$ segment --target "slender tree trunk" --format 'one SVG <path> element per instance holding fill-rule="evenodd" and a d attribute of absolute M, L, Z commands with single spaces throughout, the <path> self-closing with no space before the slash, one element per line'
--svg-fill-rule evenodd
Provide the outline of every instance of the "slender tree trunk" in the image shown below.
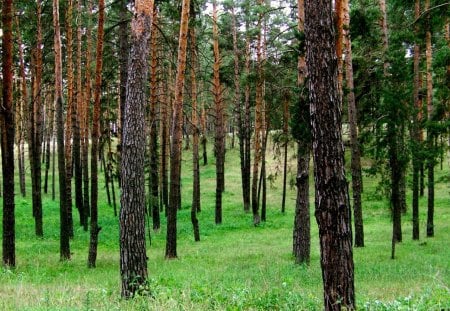
<path fill-rule="evenodd" d="M 132 21 L 131 49 L 128 70 L 127 93 L 125 105 L 125 114 L 123 130 L 122 161 L 121 165 L 122 183 L 122 189 L 120 219 L 120 268 L 122 283 L 122 297 L 128 298 L 133 296 L 145 284 L 147 277 L 147 261 L 145 239 L 145 185 L 144 164 L 145 144 L 141 143 L 145 140 L 145 124 L 146 88 L 148 72 L 148 51 L 154 5 L 154 1 L 135 0 L 135 15 Z"/>
<path fill-rule="evenodd" d="M 311 134 L 309 112 L 309 105 L 306 90 L 305 79 L 306 81 L 307 68 L 305 60 L 305 49 L 300 51 L 298 59 L 298 68 L 297 84 L 300 89 L 299 98 L 299 105 L 298 109 L 301 119 L 297 121 L 302 123 L 302 128 L 307 129 L 300 136 L 298 140 L 297 165 L 297 175 L 296 179 L 297 191 L 293 235 L 293 253 L 295 257 L 295 261 L 299 264 L 304 263 L 309 264 L 310 260 L 310 249 L 311 239 L 310 226 L 309 183 L 309 171 L 311 147 Z M 298 28 L 299 32 L 304 33 L 305 12 L 304 9 L 304 0 L 298 0 Z M 301 46 L 305 46 L 303 41 Z"/>
<path fill-rule="evenodd" d="M 92 141 L 91 146 L 91 211 L 90 234 L 90 241 L 88 261 L 88 267 L 92 268 L 96 266 L 98 235 L 101 229 L 98 225 L 98 169 L 99 147 L 99 142 L 101 130 L 100 127 L 101 99 L 102 82 L 103 50 L 105 4 L 104 0 L 99 0 L 98 22 L 97 35 L 96 60 L 94 107 L 91 138 Z"/>
<path fill-rule="evenodd" d="M 166 212 L 169 205 L 169 197 L 168 166 L 168 156 L 170 145 L 168 134 L 169 114 L 168 109 L 169 111 L 168 105 L 167 94 L 162 97 L 163 102 L 161 104 L 161 139 L 161 164 L 160 168 L 161 172 L 161 198 L 162 202 L 161 207 L 163 207 Z M 171 78 L 169 74 L 169 79 Z"/>
<path fill-rule="evenodd" d="M 62 58 L 61 41 L 59 15 L 59 1 L 53 0 L 53 15 L 54 37 L 55 70 L 55 91 L 56 111 L 57 133 L 58 160 L 59 182 L 60 204 L 60 258 L 62 261 L 70 259 L 70 246 L 69 242 L 70 238 L 70 231 L 68 213 L 68 207 L 69 203 L 67 198 L 66 185 L 67 181 L 66 176 L 64 150 L 64 135 L 63 112 L 62 78 Z"/>
<path fill-rule="evenodd" d="M 158 190 L 159 183 L 158 176 L 158 133 L 157 106 L 159 102 L 158 86 L 159 68 L 157 42 L 157 36 L 158 32 L 157 25 L 157 10 L 155 9 L 153 13 L 153 19 L 151 39 L 151 56 L 150 79 L 151 86 L 150 97 L 150 133 L 149 150 L 150 154 L 149 187 L 149 212 L 151 211 L 153 223 L 153 230 L 158 231 L 160 228 L 160 217 L 158 201 L 159 188 Z"/>
<path fill-rule="evenodd" d="M 2 7 L 2 28 L 3 32 L 2 43 L 2 81 L 3 79 L 2 92 L 3 100 L 0 108 L 1 116 L 1 144 L 3 189 L 3 215 L 2 254 L 3 264 L 8 267 L 15 267 L 15 210 L 14 187 L 14 130 L 13 93 L 13 42 L 12 25 L 14 13 L 12 0 L 4 0 Z"/>
<path fill-rule="evenodd" d="M 196 214 L 201 210 L 200 192 L 200 178 L 199 155 L 199 133 L 198 114 L 197 83 L 196 72 L 198 64 L 197 63 L 197 47 L 195 27 L 189 28 L 191 43 L 191 81 L 192 105 L 193 149 L 192 147 L 193 155 L 193 194 L 191 210 L 191 221 L 193 226 L 194 240 L 196 241 L 200 241 L 200 237 L 199 222 Z M 194 11 L 192 15 L 192 20 L 195 21 Z"/>
<path fill-rule="evenodd" d="M 361 155 L 358 137 L 358 124 L 357 109 L 355 99 L 353 74 L 352 51 L 350 32 L 349 0 L 342 0 L 342 6 L 344 18 L 343 22 L 345 58 L 345 69 L 347 96 L 348 115 L 350 131 L 351 157 L 352 190 L 353 198 L 354 223 L 355 227 L 355 247 L 364 247 L 364 233 L 361 198 L 362 186 L 361 159 Z"/>
<path fill-rule="evenodd" d="M 282 198 L 281 211 L 284 215 L 285 212 L 286 198 L 287 171 L 288 154 L 289 138 L 288 140 L 289 134 L 289 124 L 288 126 L 289 118 L 289 94 L 285 91 L 283 102 L 283 139 L 284 137 L 283 144 L 283 183 Z"/>
<path fill-rule="evenodd" d="M 335 44 L 335 36 L 331 6 L 333 1 L 325 0 L 314 1 L 305 0 L 305 9 L 308 13 L 305 18 L 306 60 L 308 66 L 310 110 L 313 142 L 314 168 L 316 196 L 316 219 L 319 226 L 319 233 L 325 310 L 355 309 L 354 274 L 350 217 L 350 208 L 348 204 L 348 192 L 344 169 L 344 154 L 341 127 L 340 99 L 337 78 L 337 64 Z"/>
<path fill-rule="evenodd" d="M 23 197 L 27 196 L 26 195 L 25 165 L 24 144 L 25 139 L 25 135 L 24 124 L 26 126 L 26 110 L 27 112 L 26 105 L 28 99 L 27 84 L 26 77 L 22 42 L 19 29 L 19 19 L 16 15 L 17 34 L 18 48 L 19 53 L 20 75 L 20 85 L 21 95 L 20 100 L 16 106 L 15 119 L 16 117 L 16 131 L 18 155 L 18 162 L 20 186 L 20 190 Z"/>
<path fill-rule="evenodd" d="M 434 144 L 435 136 L 432 125 L 433 119 L 433 91 L 432 68 L 432 45 L 431 22 L 431 18 L 428 13 L 426 21 L 426 78 L 427 100 L 427 119 L 428 123 L 427 134 L 427 139 L 428 157 L 427 161 L 428 181 L 428 198 L 427 203 L 428 207 L 427 214 L 427 237 L 434 237 L 434 177 L 435 155 Z M 430 0 L 425 0 L 425 5 L 424 10 L 427 11 L 430 6 Z"/>
<path fill-rule="evenodd" d="M 183 95 L 186 61 L 187 40 L 190 5 L 190 0 L 182 0 L 182 7 L 178 49 L 177 70 L 175 82 L 175 95 L 172 119 L 171 135 L 172 137 L 170 152 L 170 190 L 169 205 L 167 209 L 167 225 L 166 248 L 165 257 L 169 259 L 177 257 L 177 211 L 180 207 L 181 169 L 182 135 L 183 107 Z"/>
<path fill-rule="evenodd" d="M 216 166 L 216 193 L 215 216 L 215 224 L 222 224 L 222 194 L 224 190 L 224 173 L 225 151 L 224 115 L 224 108 L 222 96 L 222 90 L 219 73 L 221 60 L 219 50 L 219 38 L 217 22 L 217 6 L 216 1 L 213 1 L 213 50 L 214 54 L 213 75 L 213 90 L 215 109 L 215 144 Z"/>
<path fill-rule="evenodd" d="M 251 204 L 251 118 L 250 95 L 250 85 L 247 83 L 245 87 L 244 98 L 244 129 L 245 129 L 243 134 L 245 138 L 244 141 L 244 154 L 245 164 L 244 173 L 245 177 L 244 196 L 245 194 L 244 203 L 244 211 L 249 213 Z M 245 74 L 247 77 L 250 73 L 250 60 L 251 56 L 250 43 L 250 38 L 248 35 L 246 39 L 245 58 Z M 246 31 L 248 32 L 249 28 L 248 21 L 246 24 Z"/>
<path fill-rule="evenodd" d="M 82 127 L 81 131 L 82 139 L 81 149 L 82 153 L 81 155 L 83 178 L 83 204 L 85 219 L 84 217 L 83 227 L 86 232 L 88 229 L 88 220 L 91 213 L 89 187 L 89 128 L 91 97 L 91 71 L 92 53 L 91 55 L 92 47 L 92 36 L 91 32 L 92 26 L 92 0 L 88 0 L 88 20 L 86 30 L 86 62 L 84 95 L 84 99 L 82 115 Z"/>
<path fill-rule="evenodd" d="M 245 170 L 246 166 L 245 149 L 245 130 L 243 116 L 243 111 L 241 101 L 240 73 L 239 66 L 239 58 L 240 52 L 238 46 L 238 39 L 235 10 L 234 6 L 234 2 L 231 8 L 232 24 L 233 42 L 234 64 L 234 85 L 235 89 L 234 100 L 234 105 L 235 113 L 237 121 L 237 127 L 239 143 L 240 164 L 241 172 L 242 191 L 244 211 L 249 211 L 248 198 L 246 188 L 246 181 L 249 176 L 247 176 Z"/>
<path fill-rule="evenodd" d="M 53 138 L 54 128 L 54 108 L 52 104 L 53 103 L 53 99 L 51 95 L 51 91 L 48 94 L 48 99 L 46 100 L 47 106 L 46 106 L 48 122 L 47 128 L 46 141 L 46 146 L 47 144 L 45 155 L 45 165 L 44 188 L 44 193 L 48 194 L 48 183 L 50 167 L 51 157 L 51 143 Z"/>
<path fill-rule="evenodd" d="M 254 146 L 254 159 L 252 173 L 252 203 L 253 221 L 255 226 L 259 225 L 260 221 L 259 208 L 258 191 L 259 163 L 261 162 L 262 152 L 261 148 L 263 119 L 262 115 L 263 113 L 263 66 L 263 57 L 262 53 L 263 48 L 262 27 L 263 14 L 259 12 L 258 23 L 257 56 L 257 73 L 256 88 L 255 111 L 255 123 Z M 262 5 L 264 1 L 259 0 L 259 4 Z"/>
<path fill-rule="evenodd" d="M 66 64 L 67 68 L 67 107 L 65 127 L 65 158 L 67 184 L 66 182 L 67 199 L 70 203 L 68 206 L 69 227 L 70 233 L 70 237 L 73 238 L 74 234 L 73 224 L 72 201 L 72 174 L 73 170 L 72 159 L 72 118 L 74 102 L 73 90 L 74 86 L 73 63 L 73 30 L 72 26 L 73 8 L 73 0 L 68 0 L 66 16 L 66 33 L 67 39 L 66 52 L 67 60 Z"/>
<path fill-rule="evenodd" d="M 420 47 L 419 38 L 420 26 L 416 23 L 414 30 L 415 36 L 416 36 L 414 46 L 414 106 L 415 110 L 413 113 L 413 120 L 411 138 L 413 143 L 412 154 L 412 162 L 413 166 L 412 179 L 412 222 L 413 228 L 412 236 L 413 240 L 419 240 L 420 236 L 419 215 L 419 189 L 420 169 L 423 165 L 422 161 L 420 158 L 419 152 L 421 145 L 420 125 L 422 121 L 422 99 L 420 93 L 421 86 L 420 71 Z M 421 5 L 420 0 L 415 0 L 415 17 L 417 20 L 420 16 L 420 9 Z"/>
<path fill-rule="evenodd" d="M 128 11 L 127 7 L 129 0 L 120 0 L 120 7 L 119 16 L 120 20 L 119 33 L 119 46 L 120 50 L 119 54 L 120 88 L 120 111 L 119 109 L 120 115 L 119 140 L 119 146 L 122 146 L 123 125 L 125 113 L 126 87 L 128 74 L 127 70 L 128 62 L 129 45 L 128 36 L 128 30 L 127 11 Z M 118 163 L 121 163 L 121 147 L 119 147 L 117 152 L 118 156 Z M 120 170 L 118 170 L 119 186 L 121 183 Z"/>
<path fill-rule="evenodd" d="M 81 157 L 81 146 L 80 117 L 83 106 L 83 101 L 84 99 L 82 87 L 82 36 L 81 13 L 81 0 L 77 0 L 77 31 L 76 76 L 76 104 L 73 108 L 72 119 L 73 143 L 73 159 L 75 179 L 75 202 L 79 215 L 81 227 L 85 221 L 85 213 L 83 203 L 83 189 Z"/>

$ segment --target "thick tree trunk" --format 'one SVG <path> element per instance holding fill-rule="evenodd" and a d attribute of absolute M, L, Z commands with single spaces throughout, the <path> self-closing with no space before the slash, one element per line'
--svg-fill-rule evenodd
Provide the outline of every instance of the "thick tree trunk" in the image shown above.
<path fill-rule="evenodd" d="M 88 267 L 92 268 L 96 266 L 98 235 L 101 229 L 98 225 L 98 169 L 99 147 L 99 140 L 101 131 L 100 126 L 101 100 L 102 81 L 103 51 L 104 25 L 105 4 L 104 0 L 99 0 L 98 22 L 97 35 L 95 85 L 94 105 L 91 138 L 91 211 L 90 234 L 90 241 L 88 261 Z"/>
<path fill-rule="evenodd" d="M 15 210 L 14 187 L 14 130 L 13 93 L 13 44 L 12 23 L 14 14 L 13 9 L 13 0 L 4 0 L 2 8 L 2 28 L 3 32 L 2 43 L 2 90 L 3 100 L 0 108 L 1 116 L 1 144 L 3 191 L 3 214 L 2 257 L 4 266 L 15 267 Z"/>
<path fill-rule="evenodd" d="M 347 0 L 342 0 L 342 6 L 344 18 L 343 22 L 345 59 L 345 69 L 347 96 L 348 115 L 350 131 L 351 158 L 352 189 L 355 232 L 355 247 L 364 247 L 364 233 L 361 198 L 362 186 L 361 159 L 361 155 L 358 137 L 358 115 L 355 99 L 354 86 L 353 71 L 352 52 L 351 39 L 349 30 L 350 28 L 349 1 Z"/>
<path fill-rule="evenodd" d="M 219 73 L 221 60 L 219 50 L 219 38 L 217 22 L 217 6 L 216 1 L 213 1 L 213 51 L 214 55 L 213 74 L 213 90 L 215 109 L 215 144 L 216 166 L 216 192 L 215 215 L 215 224 L 222 224 L 222 194 L 224 190 L 224 173 L 225 151 L 224 115 L 224 106 L 222 96 L 222 90 Z"/>
<path fill-rule="evenodd" d="M 305 16 L 306 61 L 308 65 L 310 109 L 313 143 L 314 169 L 316 196 L 316 218 L 319 228 L 322 274 L 324 289 L 324 304 L 326 310 L 339 310 L 343 307 L 355 310 L 354 273 L 350 216 L 350 208 L 348 204 L 348 192 L 344 169 L 344 154 L 341 127 L 340 99 L 337 80 L 337 64 L 335 44 L 335 36 L 331 6 L 333 1 L 325 0 L 305 0 Z"/>
<path fill-rule="evenodd" d="M 122 189 L 120 219 L 120 268 L 122 284 L 121 296 L 127 298 L 132 297 L 145 284 L 147 277 L 147 261 L 145 239 L 145 185 L 144 164 L 145 144 L 141 143 L 145 140 L 145 124 L 146 88 L 148 72 L 148 64 L 147 59 L 152 20 L 154 1 L 135 0 L 135 15 L 132 21 L 131 50 L 128 71 L 127 91 L 125 107 L 125 115 L 123 127 L 123 136 L 121 174 Z"/>
<path fill-rule="evenodd" d="M 64 150 L 64 133 L 63 110 L 62 79 L 62 58 L 61 41 L 59 15 L 59 1 L 53 0 L 53 15 L 54 37 L 55 70 L 55 90 L 56 112 L 57 136 L 58 167 L 59 175 L 60 210 L 60 258 L 62 261 L 70 259 L 70 246 L 69 242 L 70 238 L 70 231 L 68 213 L 68 207 L 69 203 L 66 194 L 66 182 L 67 184 L 66 176 Z"/>
<path fill-rule="evenodd" d="M 182 133 L 183 109 L 183 94 L 186 63 L 187 38 L 188 32 L 188 26 L 190 6 L 190 0 L 182 0 L 182 7 L 178 49 L 177 70 L 175 84 L 175 95 L 172 119 L 171 135 L 172 137 L 170 155 L 170 190 L 169 205 L 167 209 L 167 225 L 166 248 L 165 257 L 169 259 L 177 257 L 177 211 L 180 207 L 181 171 Z"/>

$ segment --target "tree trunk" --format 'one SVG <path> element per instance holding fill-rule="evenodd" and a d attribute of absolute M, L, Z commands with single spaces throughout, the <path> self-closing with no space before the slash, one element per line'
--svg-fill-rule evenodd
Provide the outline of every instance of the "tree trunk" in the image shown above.
<path fill-rule="evenodd" d="M 165 257 L 169 259 L 177 257 L 177 211 L 180 207 L 181 169 L 182 135 L 183 107 L 183 95 L 186 61 L 187 40 L 190 5 L 190 0 L 182 0 L 182 7 L 178 49 L 177 70 L 175 84 L 175 95 L 172 119 L 171 135 L 172 137 L 170 152 L 170 190 L 169 205 L 167 209 L 167 225 L 166 248 Z"/>
<path fill-rule="evenodd" d="M 131 297 L 140 290 L 141 286 L 145 286 L 147 277 L 147 263 L 145 239 L 145 183 L 144 166 L 145 144 L 141 143 L 145 140 L 145 124 L 146 88 L 148 72 L 148 64 L 147 59 L 152 20 L 154 1 L 135 0 L 135 15 L 132 21 L 131 47 L 128 71 L 127 92 L 125 106 L 125 114 L 123 130 L 122 161 L 121 165 L 122 185 L 120 220 L 120 268 L 122 284 L 121 296 L 125 298 Z"/>
<path fill-rule="evenodd" d="M 94 105 L 91 138 L 91 211 L 90 234 L 90 241 L 88 261 L 88 267 L 92 268 L 96 266 L 98 235 L 101 229 L 98 225 L 98 169 L 99 147 L 99 140 L 101 131 L 100 126 L 101 100 L 102 83 L 103 49 L 105 4 L 104 0 L 99 0 L 98 22 L 97 35 L 96 60 Z M 143 140 L 138 140 L 142 142 Z"/>
<path fill-rule="evenodd" d="M 219 73 L 221 60 L 219 50 L 219 38 L 217 22 L 217 6 L 216 1 L 213 1 L 213 50 L 214 54 L 213 75 L 213 90 L 215 109 L 215 144 L 216 166 L 216 192 L 215 215 L 215 224 L 222 224 L 222 194 L 224 190 L 224 173 L 225 151 L 224 115 L 224 108 L 222 96 L 222 90 Z"/>
<path fill-rule="evenodd" d="M 84 230 L 88 231 L 88 221 L 91 213 L 89 187 L 89 126 L 91 98 L 91 71 L 92 53 L 91 55 L 92 47 L 92 10 L 93 12 L 92 4 L 92 0 L 88 0 L 88 12 L 86 32 L 86 61 L 84 97 L 83 105 L 82 118 L 81 138 L 82 142 L 81 147 L 82 154 L 81 155 L 83 178 L 83 205 L 85 218 L 83 225 Z"/>
<path fill-rule="evenodd" d="M 421 146 L 421 133 L 422 113 L 422 96 L 420 95 L 421 83 L 420 74 L 421 76 L 420 67 L 420 62 L 421 58 L 420 53 L 420 41 L 419 43 L 420 26 L 416 22 L 414 30 L 415 35 L 414 52 L 414 102 L 413 121 L 411 134 L 412 146 L 412 167 L 413 165 L 412 180 L 412 236 L 413 240 L 419 240 L 420 236 L 419 213 L 419 193 L 420 169 L 423 165 L 423 163 L 419 153 Z M 415 0 L 415 20 L 420 17 L 421 0 Z"/>
<path fill-rule="evenodd" d="M 350 27 L 349 0 L 342 0 L 342 7 L 344 14 L 343 28 L 344 34 L 345 64 L 346 86 L 349 125 L 350 129 L 351 161 L 352 187 L 355 234 L 355 247 L 364 247 L 364 234 L 361 196 L 362 188 L 361 155 L 358 137 L 358 115 L 355 99 L 353 74 L 352 51 L 350 32 L 349 31 Z"/>
<path fill-rule="evenodd" d="M 199 222 L 196 214 L 201 210 L 200 189 L 200 178 L 199 155 L 199 135 L 198 112 L 197 89 L 197 81 L 196 72 L 198 64 L 197 61 L 197 47 L 195 27 L 189 28 L 191 43 L 191 81 L 192 103 L 192 125 L 193 131 L 192 135 L 193 141 L 192 147 L 193 155 L 193 193 L 191 211 L 191 221 L 193 226 L 194 240 L 196 241 L 200 241 L 200 237 Z M 192 19 L 195 23 L 195 16 L 193 11 Z"/>
<path fill-rule="evenodd" d="M 125 111 L 126 89 L 128 71 L 127 73 L 128 59 L 129 46 L 128 35 L 128 30 L 127 11 L 128 11 L 127 7 L 129 0 L 120 0 L 119 4 L 120 6 L 119 16 L 120 20 L 119 31 L 119 54 L 120 88 L 120 93 L 119 97 L 120 101 L 120 105 L 119 109 L 120 115 L 119 138 L 119 146 L 123 145 L 122 144 L 123 126 Z M 118 147 L 118 163 L 121 163 L 121 147 Z M 118 170 L 119 186 L 121 182 L 120 174 L 120 170 Z"/>
<path fill-rule="evenodd" d="M 430 14 L 428 14 L 426 20 L 426 78 L 427 100 L 427 119 L 428 123 L 427 134 L 427 147 L 428 151 L 427 155 L 428 157 L 427 161 L 428 181 L 428 197 L 427 204 L 428 208 L 427 213 L 427 237 L 434 237 L 434 179 L 435 153 L 434 147 L 435 133 L 433 133 L 433 91 L 432 68 L 432 63 L 433 59 L 432 54 L 432 45 L 431 22 Z M 425 0 L 425 5 L 424 10 L 427 11 L 430 6 L 430 0 Z"/>
<path fill-rule="evenodd" d="M 150 134 L 149 149 L 150 153 L 149 182 L 149 213 L 151 210 L 153 225 L 153 230 L 158 231 L 160 228 L 160 217 L 158 199 L 159 192 L 158 165 L 158 131 L 157 108 L 159 101 L 158 88 L 159 68 L 157 42 L 157 36 L 158 32 L 157 25 L 157 10 L 155 9 L 153 13 L 153 20 L 151 38 L 151 53 L 150 82 L 151 86 L 150 97 Z"/>
<path fill-rule="evenodd" d="M 20 100 L 16 106 L 15 116 L 16 120 L 16 131 L 18 155 L 19 181 L 20 179 L 20 190 L 23 197 L 27 196 L 26 195 L 25 165 L 25 152 L 24 147 L 26 131 L 25 130 L 27 127 L 27 120 L 26 113 L 27 109 L 26 104 L 28 99 L 27 84 L 25 71 L 25 67 L 22 42 L 19 29 L 19 19 L 16 15 L 17 34 L 18 48 L 19 53 L 20 73 L 20 85 L 21 95 Z"/>
<path fill-rule="evenodd" d="M 62 261 L 70 259 L 70 246 L 69 242 L 70 238 L 70 231 L 68 213 L 68 207 L 69 203 L 67 198 L 66 185 L 67 181 L 66 176 L 64 150 L 63 98 L 62 91 L 62 58 L 61 41 L 59 15 L 59 1 L 53 0 L 53 15 L 54 37 L 55 70 L 55 90 L 56 112 L 57 134 L 58 169 L 59 175 L 60 210 L 60 258 Z"/>
<path fill-rule="evenodd" d="M 288 159 L 289 133 L 289 94 L 285 91 L 283 102 L 283 183 L 282 198 L 281 211 L 284 215 L 285 211 L 286 200 L 287 166 Z"/>
<path fill-rule="evenodd" d="M 296 182 L 297 190 L 293 235 L 293 253 L 295 257 L 295 261 L 299 264 L 304 263 L 309 264 L 310 260 L 310 243 L 311 245 L 310 220 L 309 189 L 309 168 L 311 148 L 311 134 L 309 112 L 309 105 L 306 93 L 305 84 L 307 69 L 305 58 L 305 50 L 303 49 L 299 52 L 298 63 L 298 69 L 297 84 L 300 89 L 299 98 L 299 104 L 298 111 L 301 118 L 296 120 L 302 124 L 301 128 L 304 129 L 303 133 L 295 133 L 300 135 L 298 141 L 297 164 L 298 162 Z M 305 19 L 304 0 L 298 0 L 298 28 L 299 32 L 304 33 L 304 23 Z M 305 46 L 303 41 L 300 46 Z"/>
<path fill-rule="evenodd" d="M 67 41 L 66 52 L 67 60 L 66 64 L 67 68 L 67 106 L 65 128 L 65 158 L 67 184 L 66 182 L 67 199 L 70 203 L 68 206 L 69 227 L 70 233 L 70 237 L 73 238 L 74 234 L 72 208 L 72 174 L 73 170 L 72 159 L 72 118 L 74 102 L 73 90 L 74 86 L 73 65 L 73 31 L 72 27 L 73 5 L 73 0 L 68 0 L 66 16 L 66 33 Z"/>
<path fill-rule="evenodd" d="M 252 203 L 253 221 L 255 226 L 259 225 L 260 221 L 259 209 L 258 190 L 259 164 L 261 161 L 262 152 L 261 148 L 263 120 L 263 79 L 263 54 L 262 56 L 263 49 L 262 26 L 263 14 L 259 12 L 258 21 L 258 26 L 257 49 L 256 48 L 257 56 L 257 77 L 256 84 L 255 115 L 254 153 L 254 158 L 252 174 Z M 263 1 L 259 0 L 259 5 L 263 5 Z"/>
<path fill-rule="evenodd" d="M 3 250 L 2 254 L 3 264 L 8 267 L 15 267 L 15 210 L 14 187 L 14 130 L 13 93 L 13 44 L 12 23 L 14 14 L 13 9 L 13 0 L 4 0 L 2 8 L 2 28 L 3 32 L 2 43 L 2 76 L 3 80 L 2 91 L 3 100 L 0 108 L 1 116 L 1 145 L 3 184 L 3 227 L 2 246 Z"/>
<path fill-rule="evenodd" d="M 293 236 L 293 253 L 295 257 L 295 261 L 298 265 L 304 263 L 309 264 L 310 260 L 310 246 L 311 242 L 310 225 L 309 194 L 309 172 L 310 150 L 311 147 L 309 142 L 298 141 L 297 170 L 297 175 L 296 179 L 297 193 L 295 212 Z"/>
<path fill-rule="evenodd" d="M 308 65 L 310 109 L 313 144 L 314 167 L 316 198 L 316 218 L 319 228 L 322 274 L 324 289 L 324 304 L 326 310 L 355 309 L 354 274 L 350 217 L 350 209 L 348 205 L 348 192 L 344 169 L 344 154 L 341 127 L 340 99 L 337 80 L 337 64 L 335 44 L 335 36 L 331 6 L 333 1 L 321 0 L 317 1 L 305 0 L 305 9 L 308 13 L 305 18 L 306 60 Z"/>
<path fill-rule="evenodd" d="M 244 102 L 244 125 L 243 123 L 244 131 L 244 155 L 245 163 L 244 174 L 245 178 L 244 185 L 244 211 L 249 213 L 251 204 L 251 118 L 250 95 L 250 86 L 248 82 L 245 87 Z M 250 73 L 250 60 L 251 56 L 250 43 L 250 39 L 248 35 L 246 39 L 245 58 L 245 74 L 247 77 Z M 248 22 L 246 24 L 246 32 L 249 28 Z"/>
<path fill-rule="evenodd" d="M 81 120 L 80 116 L 83 108 L 83 99 L 84 101 L 82 86 L 82 36 L 81 13 L 81 0 L 77 0 L 77 53 L 76 74 L 77 72 L 76 81 L 76 104 L 73 109 L 72 118 L 73 142 L 73 159 L 75 178 L 75 201 L 76 207 L 79 213 L 80 221 L 80 225 L 83 226 L 86 217 L 83 204 L 83 189 L 81 157 L 81 141 L 80 124 Z"/>

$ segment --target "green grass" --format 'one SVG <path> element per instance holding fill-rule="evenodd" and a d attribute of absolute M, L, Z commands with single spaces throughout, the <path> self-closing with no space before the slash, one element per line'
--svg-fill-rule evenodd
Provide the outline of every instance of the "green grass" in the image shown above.
<path fill-rule="evenodd" d="M 34 224 L 31 214 L 31 199 L 16 194 L 17 266 L 15 270 L 0 269 L 0 310 L 279 310 L 320 310 L 322 306 L 322 287 L 317 225 L 313 216 L 313 191 L 311 191 L 312 241 L 312 254 L 310 267 L 295 265 L 291 253 L 292 243 L 293 210 L 295 202 L 295 189 L 288 190 L 286 215 L 281 215 L 281 176 L 268 192 L 267 222 L 258 227 L 253 227 L 251 214 L 245 214 L 241 203 L 240 174 L 238 150 L 227 150 L 226 189 L 224 196 L 223 225 L 214 225 L 215 168 L 214 159 L 209 147 L 209 165 L 201 168 L 202 211 L 199 215 L 202 242 L 194 243 L 190 218 L 190 205 L 192 193 L 191 160 L 190 151 L 183 153 L 184 161 L 182 183 L 183 207 L 178 216 L 178 260 L 165 260 L 165 218 L 161 232 L 152 233 L 152 245 L 147 248 L 148 257 L 149 285 L 152 295 L 127 301 L 120 299 L 118 219 L 114 217 L 112 207 L 107 206 L 105 190 L 100 186 L 99 219 L 101 228 L 96 269 L 87 269 L 87 260 L 89 235 L 76 225 L 75 239 L 71 242 L 72 260 L 64 263 L 59 261 L 59 203 L 52 201 L 50 195 L 44 195 L 44 239 L 34 237 Z M 396 259 L 390 260 L 391 225 L 388 202 L 376 195 L 377 179 L 365 177 L 365 190 L 363 197 L 366 247 L 354 249 L 356 295 L 359 309 L 376 310 L 438 310 L 450 308 L 450 232 L 449 187 L 447 177 L 450 171 L 448 158 L 442 171 L 436 168 L 436 191 L 435 238 L 425 238 L 426 210 L 426 197 L 421 199 L 421 241 L 411 241 L 411 210 L 403 216 L 403 242 L 397 246 Z M 270 154 L 268 158 L 271 173 L 276 171 L 276 162 Z M 295 173 L 295 159 L 291 158 L 291 171 Z M 78 225 L 78 215 L 74 209 L 74 220 Z"/>

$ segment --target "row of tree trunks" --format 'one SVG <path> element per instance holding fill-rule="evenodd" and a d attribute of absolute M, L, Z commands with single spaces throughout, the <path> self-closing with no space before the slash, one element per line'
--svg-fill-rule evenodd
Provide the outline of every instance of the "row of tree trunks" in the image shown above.
<path fill-rule="evenodd" d="M 175 81 L 175 96 L 173 106 L 171 133 L 172 138 L 170 152 L 170 180 L 169 205 L 167 209 L 167 224 L 166 247 L 165 257 L 169 259 L 177 257 L 177 211 L 180 207 L 181 203 L 180 191 L 181 187 L 181 169 L 182 135 L 183 111 L 183 98 L 186 63 L 186 59 L 187 43 L 190 6 L 190 0 L 182 0 L 182 6 L 178 49 L 177 69 Z"/>
<path fill-rule="evenodd" d="M 121 185 L 122 192 L 121 197 L 120 224 L 120 250 L 121 296 L 127 298 L 132 297 L 146 281 L 147 275 L 147 261 L 145 239 L 145 211 L 146 207 L 145 192 L 144 156 L 145 152 L 145 128 L 146 87 L 148 72 L 148 51 L 154 5 L 154 1 L 135 0 L 135 15 L 132 21 L 130 60 L 128 66 L 128 77 L 126 89 L 125 113 L 124 117 L 122 142 Z"/>

